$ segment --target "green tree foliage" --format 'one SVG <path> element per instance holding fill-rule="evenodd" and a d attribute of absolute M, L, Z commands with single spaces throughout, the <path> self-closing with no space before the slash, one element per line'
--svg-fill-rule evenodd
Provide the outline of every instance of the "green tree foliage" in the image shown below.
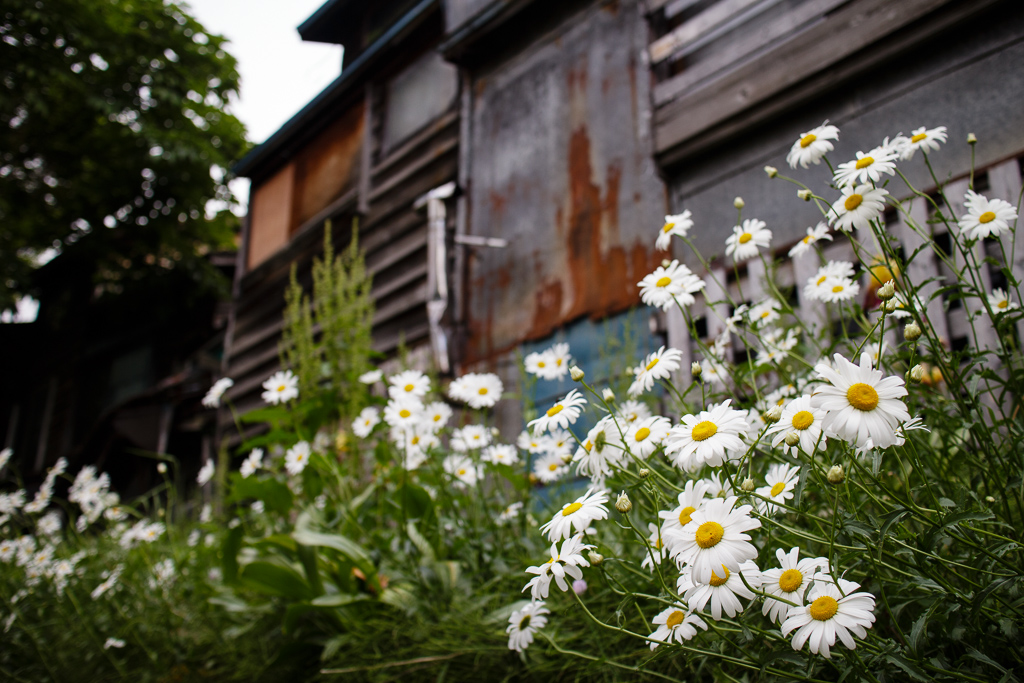
<path fill-rule="evenodd" d="M 93 279 L 107 291 L 118 292 L 128 283 L 171 268 L 184 268 L 201 282 L 213 283 L 214 272 L 202 257 L 211 249 L 231 246 L 235 219 L 227 210 L 211 220 L 204 217 L 206 204 L 212 199 L 231 200 L 224 168 L 246 150 L 244 125 L 223 109 L 238 89 L 236 62 L 224 49 L 225 38 L 209 34 L 181 5 L 161 0 L 7 0 L 0 21 L 0 309 L 9 306 L 14 296 L 30 290 L 34 262 L 49 249 L 71 253 L 93 264 Z"/>
<path fill-rule="evenodd" d="M 281 345 L 282 364 L 293 369 L 298 377 L 301 396 L 321 395 L 346 418 L 352 418 L 366 403 L 366 387 L 358 381 L 359 375 L 368 370 L 371 351 L 371 336 L 374 307 L 371 295 L 371 277 L 366 270 L 363 255 L 359 249 L 357 220 L 353 220 L 352 237 L 349 248 L 335 256 L 332 242 L 330 220 L 325 225 L 323 260 L 314 259 L 312 270 L 313 285 L 311 302 L 298 282 L 294 263 L 292 268 L 290 286 L 286 293 L 285 323 Z"/>

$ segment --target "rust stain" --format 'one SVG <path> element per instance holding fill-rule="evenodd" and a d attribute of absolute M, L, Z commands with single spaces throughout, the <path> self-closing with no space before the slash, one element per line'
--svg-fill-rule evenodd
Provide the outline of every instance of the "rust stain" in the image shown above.
<path fill-rule="evenodd" d="M 507 198 L 500 193 L 492 189 L 489 193 L 489 200 L 491 212 L 496 218 L 504 214 L 507 204 Z"/>

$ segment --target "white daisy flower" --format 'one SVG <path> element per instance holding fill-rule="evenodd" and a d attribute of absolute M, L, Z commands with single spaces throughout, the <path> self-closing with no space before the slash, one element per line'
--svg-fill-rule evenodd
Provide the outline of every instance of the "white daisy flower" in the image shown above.
<path fill-rule="evenodd" d="M 739 598 L 750 600 L 755 598 L 755 594 L 745 584 L 757 589 L 762 583 L 762 576 L 755 563 L 748 560 L 731 569 L 725 566 L 717 566 L 710 574 L 707 583 L 695 582 L 694 569 L 690 567 L 684 568 L 677 582 L 677 590 L 694 611 L 703 611 L 710 601 L 710 613 L 713 619 L 720 620 L 725 616 L 731 619 L 745 609 Z"/>
<path fill-rule="evenodd" d="M 523 430 L 517 439 L 517 445 L 520 449 L 525 450 L 532 454 L 536 454 L 544 452 L 545 448 L 543 444 L 544 439 L 539 435 L 533 435 L 529 430 Z"/>
<path fill-rule="evenodd" d="M 483 478 L 483 472 L 481 467 L 474 464 L 472 460 L 467 456 L 453 454 L 446 457 L 442 464 L 443 470 L 447 473 L 456 481 L 452 482 L 459 488 L 464 488 L 467 486 L 475 486 L 479 480 Z"/>
<path fill-rule="evenodd" d="M 213 478 L 216 468 L 212 459 L 207 459 L 206 461 L 199 471 L 197 478 L 197 483 L 201 486 L 205 486 Z"/>
<path fill-rule="evenodd" d="M 726 477 L 720 476 L 718 472 L 713 472 L 699 481 L 708 485 L 707 496 L 710 498 L 718 498 L 725 499 L 735 496 L 735 492 Z"/>
<path fill-rule="evenodd" d="M 411 431 L 422 421 L 424 407 L 418 398 L 414 396 L 407 396 L 399 399 L 391 398 L 385 406 L 383 413 L 383 419 L 391 428 L 393 440 L 399 440 L 400 433 Z"/>
<path fill-rule="evenodd" d="M 366 385 L 371 385 L 383 380 L 383 371 L 379 369 L 374 369 L 376 370 L 369 371 L 360 375 L 358 379 L 359 382 Z"/>
<path fill-rule="evenodd" d="M 652 572 L 654 572 L 656 562 L 659 566 L 667 555 L 666 545 L 659 525 L 652 523 L 648 523 L 648 527 L 650 534 L 648 541 L 649 549 L 644 547 L 643 554 L 643 559 L 641 563 L 641 568 L 647 568 Z"/>
<path fill-rule="evenodd" d="M 545 626 L 547 622 L 547 614 L 551 613 L 545 606 L 543 601 L 535 601 L 529 603 L 521 609 L 513 612 L 509 619 L 509 624 L 506 630 L 509 636 L 508 649 L 522 653 L 533 641 L 535 632 Z"/>
<path fill-rule="evenodd" d="M 264 453 L 263 449 L 254 448 L 240 466 L 240 473 L 243 478 L 247 478 L 258 470 L 262 465 Z"/>
<path fill-rule="evenodd" d="M 611 466 L 619 464 L 622 460 L 623 454 L 620 435 L 617 427 L 610 416 L 604 416 L 590 431 L 575 453 L 572 462 L 577 463 L 577 474 L 589 477 L 596 481 L 602 481 L 612 474 Z"/>
<path fill-rule="evenodd" d="M 449 387 L 449 396 L 454 399 L 468 404 L 472 409 L 480 409 L 492 407 L 501 399 L 503 388 L 503 383 L 494 373 L 469 373 L 452 382 Z"/>
<path fill-rule="evenodd" d="M 650 409 L 645 403 L 635 400 L 628 400 L 620 404 L 617 412 L 616 417 L 624 429 L 636 421 L 646 419 L 652 416 Z"/>
<path fill-rule="evenodd" d="M 519 456 L 517 450 L 513 446 L 505 444 L 495 444 L 485 448 L 481 455 L 481 461 L 497 465 L 513 465 L 519 463 Z"/>
<path fill-rule="evenodd" d="M 576 446 L 576 442 L 572 435 L 567 431 L 560 429 L 552 429 L 550 433 L 542 440 L 543 452 L 558 454 L 566 463 L 570 462 Z"/>
<path fill-rule="evenodd" d="M 398 399 L 407 396 L 413 396 L 421 400 L 430 391 L 430 380 L 428 376 L 417 370 L 407 370 L 388 377 L 388 393 L 391 398 Z"/>
<path fill-rule="evenodd" d="M 831 576 L 819 574 L 814 580 L 807 597 L 808 605 L 791 608 L 780 630 L 784 636 L 794 631 L 793 648 L 798 651 L 809 641 L 811 653 L 830 658 L 830 647 L 834 645 L 837 636 L 848 649 L 855 649 L 854 636 L 864 639 L 875 620 L 873 612 L 875 604 L 874 596 L 867 592 L 856 592 L 860 585 L 840 578 L 838 585 Z"/>
<path fill-rule="evenodd" d="M 827 283 L 826 286 L 818 287 L 819 298 L 826 303 L 839 303 L 852 300 L 860 293 L 860 284 L 850 279 L 842 278 L 836 278 Z"/>
<path fill-rule="evenodd" d="M 553 428 L 563 429 L 576 422 L 580 415 L 582 407 L 587 405 L 587 400 L 574 388 L 564 398 L 557 402 L 538 418 L 529 422 L 527 427 L 536 434 L 546 432 Z"/>
<path fill-rule="evenodd" d="M 724 387 L 729 377 L 729 371 L 727 366 L 723 363 L 714 359 L 706 359 L 701 362 L 701 379 L 706 382 L 710 382 L 722 387 Z"/>
<path fill-rule="evenodd" d="M 667 418 L 660 416 L 654 416 L 641 421 L 634 422 L 629 428 L 623 439 L 623 446 L 636 457 L 645 458 L 654 452 L 671 429 L 671 423 Z"/>
<path fill-rule="evenodd" d="M 706 286 L 703 280 L 691 272 L 687 266 L 680 264 L 677 260 L 673 260 L 668 266 L 660 266 L 652 273 L 644 277 L 638 284 L 641 290 L 641 300 L 647 305 L 660 308 L 667 311 L 676 302 L 682 306 L 691 306 L 695 301 L 693 294 L 701 290 Z"/>
<path fill-rule="evenodd" d="M 698 628 L 707 630 L 707 625 L 702 619 L 679 602 L 661 612 L 651 620 L 658 628 L 648 637 L 652 651 L 661 644 L 680 643 L 691 640 L 697 633 Z"/>
<path fill-rule="evenodd" d="M 549 379 L 561 379 L 565 377 L 568 372 L 572 357 L 568 343 L 555 343 L 548 351 L 550 354 L 553 364 L 552 377 Z"/>
<path fill-rule="evenodd" d="M 783 410 L 782 416 L 778 422 L 769 427 L 766 435 L 772 437 L 772 446 L 777 448 L 781 445 L 786 454 L 793 453 L 795 458 L 797 449 L 807 454 L 812 454 L 817 450 L 825 450 L 827 439 L 822 434 L 822 426 L 826 411 L 812 406 L 811 396 L 803 395 L 789 402 Z M 790 432 L 798 435 L 799 441 L 796 446 L 789 446 L 785 441 Z"/>
<path fill-rule="evenodd" d="M 814 276 L 808 279 L 804 292 L 805 299 L 823 300 L 824 292 L 831 288 L 831 282 L 846 279 L 852 279 L 855 271 L 852 263 L 843 261 L 831 261 L 826 265 L 821 267 Z"/>
<path fill-rule="evenodd" d="M 589 487 L 585 494 L 572 503 L 564 505 L 562 509 L 554 515 L 549 522 L 540 527 L 540 531 L 546 533 L 549 540 L 553 542 L 570 537 L 574 532 L 582 534 L 594 521 L 607 519 L 608 511 L 606 504 L 608 500 L 608 494 L 603 491 L 596 491 Z"/>
<path fill-rule="evenodd" d="M 665 216 L 665 222 L 660 231 L 656 243 L 657 250 L 669 250 L 671 243 L 671 237 L 675 235 L 681 238 L 686 237 L 689 230 L 693 225 L 690 210 L 684 210 L 681 214 Z"/>
<path fill-rule="evenodd" d="M 1007 311 L 1019 308 L 1018 304 L 1012 301 L 1008 293 L 1000 288 L 997 288 L 987 295 L 988 303 L 994 314 L 998 315 Z"/>
<path fill-rule="evenodd" d="M 844 187 L 848 185 L 860 185 L 879 182 L 882 174 L 895 175 L 895 161 L 899 154 L 886 146 L 874 148 L 866 154 L 862 152 L 857 152 L 857 158 L 839 165 L 833 180 L 837 187 Z"/>
<path fill-rule="evenodd" d="M 49 512 L 38 519 L 36 523 L 37 533 L 46 536 L 52 536 L 60 532 L 62 525 L 61 516 L 56 512 Z"/>
<path fill-rule="evenodd" d="M 106 638 L 103 648 L 105 650 L 113 648 L 118 649 L 125 647 L 125 640 L 112 637 Z"/>
<path fill-rule="evenodd" d="M 647 356 L 644 363 L 634 370 L 635 378 L 628 391 L 629 397 L 635 397 L 652 389 L 656 380 L 669 378 L 671 373 L 679 369 L 683 352 L 676 349 L 663 346 L 656 351 Z"/>
<path fill-rule="evenodd" d="M 500 525 L 507 524 L 518 517 L 524 505 L 522 501 L 516 501 L 507 506 L 499 515 L 496 521 Z"/>
<path fill-rule="evenodd" d="M 826 123 L 802 134 L 792 147 L 787 156 L 787 161 L 791 168 L 795 169 L 798 163 L 802 168 L 807 168 L 811 164 L 819 165 L 825 154 L 835 149 L 831 140 L 838 140 L 838 128 Z"/>
<path fill-rule="evenodd" d="M 352 427 L 353 433 L 359 438 L 364 439 L 368 437 L 376 426 L 380 421 L 379 410 L 375 407 L 369 406 L 362 409 L 358 416 L 353 420 Z"/>
<path fill-rule="evenodd" d="M 1010 223 L 1017 220 L 1017 212 L 1014 206 L 1001 199 L 989 199 L 969 189 L 965 196 L 965 207 L 969 211 L 958 220 L 958 226 L 968 239 L 977 240 L 992 236 L 999 236 L 1011 230 Z"/>
<path fill-rule="evenodd" d="M 553 543 L 550 549 L 550 559 L 540 566 L 532 566 L 525 569 L 526 573 L 536 575 L 526 585 L 522 591 L 529 589 L 534 600 L 542 600 L 548 597 L 550 584 L 553 578 L 559 588 L 564 592 L 569 590 L 569 585 L 565 579 L 566 575 L 576 580 L 582 579 L 582 572 L 579 567 L 589 567 L 589 561 L 583 557 L 582 552 L 595 546 L 584 544 L 582 535 L 577 535 L 563 541 L 560 552 L 557 543 Z"/>
<path fill-rule="evenodd" d="M 774 299 L 767 299 L 748 309 L 748 318 L 752 325 L 758 326 L 772 323 L 780 318 L 781 303 Z"/>
<path fill-rule="evenodd" d="M 545 484 L 552 483 L 560 479 L 569 472 L 569 467 L 563 455 L 556 452 L 547 453 L 535 459 L 533 465 L 533 473 L 540 482 Z"/>
<path fill-rule="evenodd" d="M 467 425 L 452 432 L 451 443 L 451 448 L 457 452 L 465 452 L 469 450 L 478 450 L 491 444 L 491 433 L 484 425 Z"/>
<path fill-rule="evenodd" d="M 311 448 L 309 443 L 305 441 L 300 441 L 293 446 L 286 452 L 285 461 L 285 467 L 288 473 L 293 476 L 300 474 L 305 468 L 308 463 L 311 453 Z"/>
<path fill-rule="evenodd" d="M 0 494 L 0 514 L 5 515 L 10 515 L 14 513 L 19 509 L 25 505 L 26 497 L 25 489 L 21 489 L 11 493 Z"/>
<path fill-rule="evenodd" d="M 13 450 L 10 447 L 0 450 L 0 471 L 2 471 L 6 466 L 10 459 L 13 454 Z"/>
<path fill-rule="evenodd" d="M 817 365 L 815 369 L 821 379 L 828 381 L 830 385 L 820 386 L 812 397 L 811 406 L 827 411 L 822 424 L 826 435 L 833 435 L 858 447 L 864 446 L 869 438 L 877 448 L 887 448 L 896 442 L 895 432 L 900 423 L 908 421 L 910 416 L 905 404 L 900 399 L 908 393 L 901 378 L 893 376 L 883 378 L 883 372 L 873 369 L 870 353 L 864 352 L 858 367 L 839 354 L 834 354 L 835 370 L 824 364 Z"/>
<path fill-rule="evenodd" d="M 831 241 L 833 238 L 829 231 L 828 226 L 823 222 L 819 222 L 816 226 L 807 228 L 806 236 L 790 249 L 788 253 L 789 257 L 793 258 L 802 254 L 809 252 L 812 246 L 816 243 L 823 240 L 827 240 Z"/>
<path fill-rule="evenodd" d="M 686 484 L 683 491 L 678 494 L 677 499 L 678 504 L 672 511 L 659 511 L 659 516 L 662 521 L 662 533 L 665 544 L 671 554 L 677 555 L 680 549 L 675 545 L 679 538 L 679 533 L 691 520 L 692 514 L 704 504 L 706 494 L 711 487 L 707 482 L 690 480 Z"/>
<path fill-rule="evenodd" d="M 435 401 L 425 406 L 423 416 L 423 422 L 431 431 L 436 432 L 446 426 L 453 413 L 451 408 L 445 403 L 441 401 Z"/>
<path fill-rule="evenodd" d="M 285 370 L 276 372 L 262 384 L 264 391 L 261 396 L 266 403 L 275 404 L 286 403 L 291 400 L 297 399 L 299 394 L 298 387 L 298 377 L 294 375 L 291 370 Z"/>
<path fill-rule="evenodd" d="M 711 581 L 712 575 L 723 567 L 733 572 L 738 571 L 742 562 L 757 558 L 757 548 L 750 543 L 750 536 L 744 532 L 761 527 L 761 522 L 750 515 L 752 508 L 749 504 L 735 507 L 737 498 L 732 497 L 725 499 L 713 499 L 691 514 L 691 521 L 679 531 L 679 550 L 674 557 L 678 562 L 692 567 L 692 578 L 695 583 L 707 583 Z"/>
<path fill-rule="evenodd" d="M 782 464 L 772 464 L 766 476 L 767 486 L 756 489 L 756 493 L 769 501 L 759 501 L 758 507 L 762 514 L 771 515 L 775 513 L 777 506 L 772 503 L 784 503 L 794 497 L 794 492 L 799 480 L 799 467 Z"/>
<path fill-rule="evenodd" d="M 765 222 L 757 219 L 745 219 L 741 225 L 734 226 L 733 233 L 726 241 L 726 256 L 732 255 L 734 262 L 740 262 L 757 256 L 760 248 L 768 248 L 773 233 L 766 228 Z"/>
<path fill-rule="evenodd" d="M 925 154 L 931 151 L 937 151 L 940 147 L 940 143 L 945 143 L 947 139 L 947 130 L 945 126 L 932 129 L 921 127 L 913 131 L 903 151 L 901 158 L 905 161 L 912 159 L 916 151 L 920 150 Z"/>
<path fill-rule="evenodd" d="M 784 599 L 802 606 L 804 594 L 818 570 L 828 570 L 828 560 L 821 557 L 798 560 L 800 549 L 794 546 L 787 554 L 780 548 L 775 552 L 781 567 L 767 570 L 763 574 L 762 589 L 767 593 Z M 781 624 L 793 606 L 781 601 L 765 598 L 762 611 L 774 623 Z"/>
<path fill-rule="evenodd" d="M 880 219 L 885 207 L 885 197 L 889 194 L 886 190 L 873 188 L 871 185 L 864 184 L 855 186 L 851 185 L 842 187 L 842 195 L 832 206 L 828 216 L 829 224 L 844 232 L 848 232 L 854 229 L 859 230 L 869 230 L 871 221 Z"/>
<path fill-rule="evenodd" d="M 226 391 L 235 384 L 232 379 L 226 377 L 218 380 L 213 384 L 204 397 L 201 402 L 203 406 L 210 408 L 215 408 L 219 407 L 221 399 Z"/>
<path fill-rule="evenodd" d="M 712 405 L 697 415 L 687 415 L 682 417 L 682 423 L 671 428 L 664 441 L 665 452 L 675 466 L 685 470 L 693 471 L 705 464 L 715 467 L 724 463 L 727 457 L 741 454 L 746 450 L 741 438 L 747 435 L 747 424 L 744 412 L 730 408 L 731 398 L 721 404 Z"/>
<path fill-rule="evenodd" d="M 895 306 L 895 310 L 887 315 L 897 318 L 904 318 L 911 317 L 912 313 L 908 310 L 909 306 L 907 296 L 901 292 L 897 291 L 891 300 Z"/>

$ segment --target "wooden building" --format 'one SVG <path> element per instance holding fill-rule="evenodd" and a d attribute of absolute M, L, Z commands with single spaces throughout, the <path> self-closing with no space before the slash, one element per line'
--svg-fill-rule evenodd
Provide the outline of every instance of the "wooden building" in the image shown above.
<path fill-rule="evenodd" d="M 350 216 L 361 215 L 361 237 L 376 284 L 375 347 L 389 353 L 402 338 L 427 363 L 497 371 L 514 388 L 518 354 L 566 337 L 581 365 L 601 376 L 602 320 L 642 327 L 642 351 L 666 342 L 690 352 L 691 343 L 681 321 L 640 307 L 636 283 L 668 255 L 653 248 L 663 215 L 688 208 L 693 214 L 695 243 L 709 256 L 720 255 L 735 219 L 733 196 L 744 196 L 747 215 L 763 219 L 775 233 L 773 247 L 785 250 L 818 220 L 813 207 L 795 200 L 792 186 L 766 178 L 763 165 L 783 166 L 787 149 L 800 134 L 828 119 L 843 130 L 833 158 L 844 159 L 919 126 L 948 126 L 951 140 L 935 159 L 939 175 L 957 180 L 969 171 L 968 131 L 978 134 L 977 163 L 993 192 L 1012 201 L 1018 195 L 1024 140 L 1024 6 L 1014 0 L 491 0 L 433 0 L 366 3 L 330 0 L 299 29 L 304 39 L 344 44 L 346 61 L 340 78 L 235 169 L 253 180 L 252 200 L 239 263 L 225 372 L 238 382 L 231 395 L 243 409 L 259 404 L 259 385 L 276 367 L 284 288 L 291 262 L 308 274 L 325 218 L 334 217 L 335 244 L 346 243 Z M 963 312 L 941 310 L 934 311 L 955 346 L 962 335 Z M 760 273 L 755 265 L 740 274 L 747 298 L 756 298 Z M 910 179 L 927 189 L 934 185 L 920 163 L 905 164 Z M 445 196 L 428 215 L 416 202 L 439 187 Z M 778 275 L 783 286 L 807 277 L 789 266 Z M 517 429 L 518 412 L 508 405 L 502 422 Z M 820 168 L 791 174 L 820 184 Z M 547 396 L 566 390 L 568 382 L 539 388 Z M 934 264 L 921 263 L 922 275 L 941 274 Z M 711 316 L 702 324 L 709 335 L 717 331 Z M 675 256 L 694 265 L 678 245 Z M 836 240 L 835 255 L 848 248 Z"/>

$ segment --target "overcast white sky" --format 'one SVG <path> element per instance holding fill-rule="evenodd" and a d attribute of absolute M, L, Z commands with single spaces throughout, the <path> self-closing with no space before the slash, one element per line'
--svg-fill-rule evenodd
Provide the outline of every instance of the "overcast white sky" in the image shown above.
<path fill-rule="evenodd" d="M 230 109 L 247 126 L 249 139 L 257 144 L 265 140 L 341 73 L 341 46 L 301 41 L 295 28 L 316 11 L 326 0 L 187 0 L 193 15 L 209 32 L 222 35 L 231 42 L 226 48 L 238 61 L 241 80 L 240 98 Z M 247 182 L 231 185 L 241 201 L 246 201 L 248 193 Z"/>

